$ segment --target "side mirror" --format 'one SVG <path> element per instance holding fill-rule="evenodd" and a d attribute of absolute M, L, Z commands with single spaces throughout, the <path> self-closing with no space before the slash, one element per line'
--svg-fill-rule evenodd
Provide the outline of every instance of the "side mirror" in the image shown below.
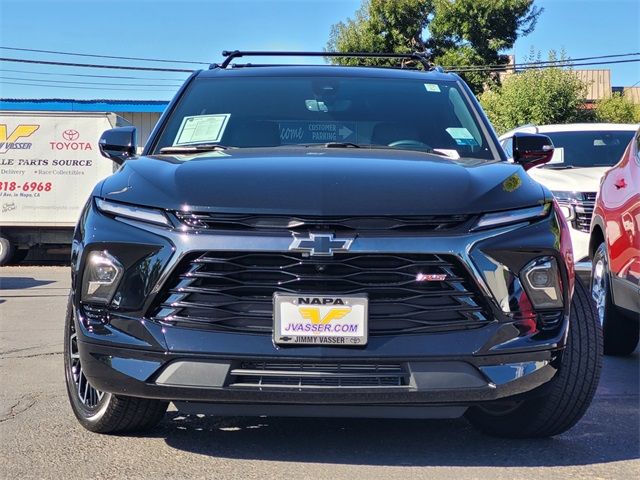
<path fill-rule="evenodd" d="M 126 160 L 137 155 L 137 135 L 136 128 L 132 126 L 125 127 L 120 127 L 107 130 L 103 133 L 99 141 L 99 150 L 102 155 L 120 165 Z"/>
<path fill-rule="evenodd" d="M 530 169 L 538 165 L 544 164 L 548 162 L 552 159 L 554 151 L 554 147 L 550 138 L 544 135 L 520 132 L 516 132 L 513 137 L 513 158 L 514 162 L 522 165 L 525 170 Z"/>

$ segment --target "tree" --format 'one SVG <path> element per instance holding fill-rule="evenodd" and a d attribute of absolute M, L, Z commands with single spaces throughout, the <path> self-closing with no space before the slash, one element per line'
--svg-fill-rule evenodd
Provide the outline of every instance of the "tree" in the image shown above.
<path fill-rule="evenodd" d="M 624 123 L 629 123 L 640 122 L 640 109 L 620 93 L 616 92 L 609 98 L 600 100 L 596 103 L 595 114 L 596 119 L 601 122 Z"/>
<path fill-rule="evenodd" d="M 496 130 L 501 133 L 524 124 L 536 124 L 567 123 L 591 120 L 592 115 L 585 107 L 586 84 L 570 69 L 553 66 L 549 68 L 527 70 L 510 75 L 504 79 L 502 85 L 483 92 L 480 96 L 480 102 Z M 556 54 L 552 51 L 549 56 L 549 61 L 556 61 Z M 566 63 L 562 56 L 560 62 Z M 529 61 L 533 60 L 531 55 Z"/>
<path fill-rule="evenodd" d="M 429 26 L 431 37 L 429 45 L 438 64 L 452 68 L 473 65 L 485 65 L 495 67 L 508 63 L 508 57 L 499 53 L 513 47 L 518 37 L 527 35 L 533 31 L 543 9 L 533 6 L 533 0 L 435 0 L 434 16 Z M 499 82 L 497 74 L 484 71 L 460 73 L 476 94 L 480 93 L 486 84 Z"/>
<path fill-rule="evenodd" d="M 397 0 L 393 1 L 377 0 L 364 0 L 360 8 L 355 14 L 353 19 L 349 18 L 344 22 L 339 22 L 332 26 L 329 40 L 327 46 L 327 51 L 350 52 L 364 52 L 409 53 L 415 51 L 425 51 L 426 45 L 422 36 L 433 10 L 432 2 L 428 0 Z M 359 64 L 361 60 L 350 58 L 332 58 L 333 63 L 352 65 Z M 393 61 L 381 59 L 369 59 L 368 63 L 374 65 L 391 65 Z"/>
<path fill-rule="evenodd" d="M 500 52 L 513 47 L 518 36 L 526 35 L 533 30 L 542 9 L 534 6 L 534 0 L 365 0 L 353 17 L 333 25 L 327 47 L 328 51 L 352 52 L 356 51 L 398 53 L 429 50 L 433 53 L 435 63 L 448 67 L 467 66 L 493 66 L 507 64 L 508 58 Z M 498 79 L 488 70 L 462 73 L 475 92 L 480 92 L 487 81 Z M 332 62 L 340 64 L 358 64 L 361 60 L 345 58 L 331 58 Z M 373 59 L 367 63 L 375 65 L 388 65 L 394 62 L 383 59 Z"/>

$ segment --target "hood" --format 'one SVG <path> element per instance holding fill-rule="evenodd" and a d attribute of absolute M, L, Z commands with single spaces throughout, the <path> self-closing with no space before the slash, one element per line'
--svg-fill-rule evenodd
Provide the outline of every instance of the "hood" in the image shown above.
<path fill-rule="evenodd" d="M 419 152 L 392 150 L 307 148 L 260 148 L 208 153 L 195 156 L 163 156 L 141 157 L 127 161 L 122 168 L 103 183 L 101 196 L 112 200 L 167 209 L 209 210 L 233 213 L 257 213 L 331 216 L 336 215 L 385 215 L 470 214 L 536 205 L 544 196 L 543 189 L 531 179 L 520 166 L 503 162 L 469 164 Z"/>
<path fill-rule="evenodd" d="M 600 167 L 576 168 L 561 170 L 556 170 L 540 167 L 529 170 L 529 174 L 532 178 L 552 191 L 599 192 L 600 182 L 604 174 L 610 167 Z"/>

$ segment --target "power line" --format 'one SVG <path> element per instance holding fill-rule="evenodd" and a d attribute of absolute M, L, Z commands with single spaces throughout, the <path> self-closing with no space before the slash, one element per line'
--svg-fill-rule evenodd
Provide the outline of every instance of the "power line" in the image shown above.
<path fill-rule="evenodd" d="M 74 52 L 68 52 L 48 50 L 35 49 L 12 47 L 0 46 L 0 49 L 4 50 L 17 51 L 31 52 L 52 54 L 61 55 L 98 58 L 117 59 L 154 62 L 171 63 L 180 63 L 202 65 L 207 65 L 212 62 L 191 61 L 149 58 L 135 57 L 118 56 L 95 54 L 86 54 Z"/>
<path fill-rule="evenodd" d="M 6 69 L 2 69 L 1 72 L 21 73 L 30 74 L 52 76 L 65 76 L 76 77 L 99 78 L 126 79 L 146 80 L 159 81 L 177 81 L 182 79 L 176 78 L 172 79 L 164 78 L 155 78 L 143 77 L 129 76 L 111 75 L 107 75 L 67 73 L 40 72 L 25 70 Z"/>
<path fill-rule="evenodd" d="M 44 84 L 37 84 L 14 82 L 8 81 L 10 82 L 2 82 L 3 84 L 10 85 L 16 85 L 34 87 L 62 88 L 71 89 L 83 89 L 100 90 L 104 91 L 106 87 L 97 87 L 75 86 L 56 85 Z M 135 91 L 155 91 L 153 92 L 168 91 L 175 92 L 175 89 L 159 89 L 139 88 L 115 88 L 109 87 L 108 90 Z"/>
<path fill-rule="evenodd" d="M 61 55 L 85 57 L 131 60 L 168 63 L 184 63 L 198 65 L 208 65 L 210 62 L 164 59 L 141 57 L 133 57 L 83 53 L 52 50 L 35 49 L 15 47 L 0 46 L 0 49 L 14 51 L 18 51 L 42 53 Z M 640 52 L 633 53 L 611 54 L 595 56 L 575 58 L 566 60 L 571 62 L 631 56 L 640 55 Z M 491 64 L 487 65 L 472 65 L 442 66 L 449 69 L 455 68 L 459 69 L 468 68 L 499 68 L 504 66 L 504 64 Z M 545 61 L 526 62 L 519 65 L 540 65 L 557 63 L 556 59 Z"/>
<path fill-rule="evenodd" d="M 627 60 L 615 60 L 600 62 L 586 62 L 560 61 L 552 63 L 534 62 L 529 64 L 511 65 L 502 65 L 498 67 L 482 66 L 463 68 L 455 68 L 449 70 L 462 73 L 479 71 L 500 72 L 511 70 L 519 70 L 549 68 L 553 67 L 557 68 L 566 67 L 596 65 L 602 65 L 638 62 L 640 59 L 629 59 Z M 192 73 L 192 70 L 186 69 L 127 66 L 78 63 L 50 61 L 0 57 L 0 61 L 46 65 L 69 66 L 73 67 L 111 69 L 142 71 L 176 72 L 185 73 Z M 623 54 L 626 55 L 639 55 L 637 54 Z"/>
<path fill-rule="evenodd" d="M 0 57 L 0 61 L 22 63 L 49 65 L 68 66 L 90 68 L 115 69 L 125 70 L 146 71 L 175 72 L 182 72 L 191 73 L 194 71 L 190 69 L 160 68 L 158 67 L 137 67 L 133 66 L 111 65 L 76 63 L 39 60 L 22 59 L 12 58 Z"/>
<path fill-rule="evenodd" d="M 148 87 L 180 87 L 182 84 L 150 84 L 128 83 L 99 82 L 90 82 L 54 80 L 42 79 L 36 79 L 19 77 L 7 76 L 0 76 L 0 79 L 9 80 L 16 80 L 34 82 L 59 83 L 68 84 L 93 85 L 131 86 Z"/>
<path fill-rule="evenodd" d="M 511 68 L 521 66 L 552 64 L 560 62 L 576 62 L 580 61 L 601 59 L 632 56 L 636 56 L 640 55 L 640 52 L 635 52 L 633 53 L 615 54 L 596 56 L 576 58 L 571 58 L 564 60 L 550 60 L 544 61 L 526 62 L 514 65 L 504 64 L 476 65 L 441 66 L 442 68 L 449 69 L 458 69 L 460 70 L 470 68 L 500 68 L 509 67 Z"/>
<path fill-rule="evenodd" d="M 521 70 L 527 70 L 551 68 L 557 68 L 581 66 L 602 65 L 615 64 L 640 62 L 640 58 L 636 59 L 618 60 L 601 62 L 567 63 L 562 63 L 558 62 L 553 64 L 543 65 L 532 65 L 528 66 L 516 65 L 505 65 L 499 68 L 483 67 L 464 69 L 451 69 L 446 71 L 460 73 L 479 72 L 483 71 L 494 72 L 504 72 L 512 70 L 514 71 Z"/>

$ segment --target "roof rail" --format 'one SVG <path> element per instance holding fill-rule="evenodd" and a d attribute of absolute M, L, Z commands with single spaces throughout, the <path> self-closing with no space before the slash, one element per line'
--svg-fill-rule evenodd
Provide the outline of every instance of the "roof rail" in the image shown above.
<path fill-rule="evenodd" d="M 234 59 L 249 56 L 287 56 L 310 57 L 336 57 L 359 58 L 387 58 L 408 59 L 415 60 L 421 63 L 425 70 L 433 70 L 434 66 L 430 60 L 431 54 L 428 52 L 415 52 L 403 54 L 395 53 L 361 52 L 318 52 L 274 51 L 242 51 L 238 50 L 230 51 L 224 50 L 221 55 L 226 58 L 220 65 L 216 64 L 212 64 L 209 68 L 227 68 Z"/>

